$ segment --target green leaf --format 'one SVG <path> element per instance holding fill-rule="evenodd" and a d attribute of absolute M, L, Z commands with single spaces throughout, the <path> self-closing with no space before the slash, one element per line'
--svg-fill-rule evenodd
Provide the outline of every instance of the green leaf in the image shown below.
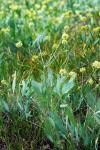
<path fill-rule="evenodd" d="M 97 39 L 96 39 L 93 45 L 97 45 L 95 44 L 100 43 L 100 38 L 99 38 Z"/>
<path fill-rule="evenodd" d="M 63 83 L 65 79 L 65 76 L 61 77 L 58 75 L 57 78 L 57 82 L 55 87 L 54 88 L 54 92 L 58 94 L 60 97 L 61 93 L 61 86 Z"/>
<path fill-rule="evenodd" d="M 96 114 L 95 113 L 94 118 L 99 125 L 100 125 L 100 118 L 98 114 Z"/>
<path fill-rule="evenodd" d="M 9 108 L 7 102 L 6 103 L 3 99 L 2 102 L 3 106 L 7 112 L 9 112 Z"/>
<path fill-rule="evenodd" d="M 57 129 L 61 134 L 62 135 L 68 136 L 67 135 L 67 131 L 64 125 L 63 126 L 63 122 L 60 117 L 56 115 L 56 114 L 51 112 L 51 116 L 53 119 L 55 123 L 55 125 Z"/>
<path fill-rule="evenodd" d="M 53 74 L 52 70 L 49 69 L 48 72 L 48 79 L 50 83 L 50 86 L 53 86 Z"/>
<path fill-rule="evenodd" d="M 32 81 L 32 86 L 36 88 L 37 89 L 42 93 L 43 88 L 42 84 L 35 81 Z"/>
<path fill-rule="evenodd" d="M 53 142 L 55 142 L 55 134 L 54 129 L 52 125 L 51 120 L 47 119 L 46 120 L 44 126 L 44 131 L 48 138 Z"/>
<path fill-rule="evenodd" d="M 69 107 L 67 110 L 68 117 L 72 124 L 76 127 L 77 127 L 77 126 L 73 113 L 72 109 Z"/>
<path fill-rule="evenodd" d="M 74 80 L 76 76 L 77 75 L 73 75 L 68 82 L 69 83 L 65 83 L 62 88 L 62 94 L 66 94 L 73 88 L 74 84 Z"/>
<path fill-rule="evenodd" d="M 14 31 L 15 29 L 15 24 L 14 20 L 10 19 L 8 23 L 10 25 L 10 29 L 11 27 Z"/>

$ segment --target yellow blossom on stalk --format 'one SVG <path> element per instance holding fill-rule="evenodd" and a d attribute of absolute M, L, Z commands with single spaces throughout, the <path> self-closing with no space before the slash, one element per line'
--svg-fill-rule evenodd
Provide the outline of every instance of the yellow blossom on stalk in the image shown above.
<path fill-rule="evenodd" d="M 67 41 L 63 39 L 62 42 L 63 46 L 64 45 L 68 42 Z"/>
<path fill-rule="evenodd" d="M 14 73 L 13 75 L 12 73 L 12 78 L 15 78 L 16 77 L 16 73 Z"/>
<path fill-rule="evenodd" d="M 71 71 L 70 73 L 69 71 L 69 76 L 74 76 L 72 75 L 77 74 L 73 71 Z"/>
<path fill-rule="evenodd" d="M 10 32 L 10 28 L 2 28 L 1 31 L 2 32 L 6 33 Z"/>
<path fill-rule="evenodd" d="M 75 11 L 77 15 L 78 16 L 82 14 L 82 11 L 77 10 Z"/>
<path fill-rule="evenodd" d="M 87 83 L 88 82 L 91 86 L 94 82 L 93 79 L 92 78 L 88 79 Z"/>
<path fill-rule="evenodd" d="M 56 49 L 60 46 L 58 44 L 54 44 L 53 47 L 55 49 Z"/>
<path fill-rule="evenodd" d="M 68 16 L 70 16 L 72 13 L 72 11 L 67 11 L 66 14 Z"/>
<path fill-rule="evenodd" d="M 82 17 L 81 20 L 82 22 L 86 21 L 86 17 Z"/>
<path fill-rule="evenodd" d="M 1 84 L 6 85 L 7 84 L 6 80 L 1 80 Z"/>
<path fill-rule="evenodd" d="M 87 16 L 90 18 L 92 18 L 92 13 L 88 13 Z"/>
<path fill-rule="evenodd" d="M 30 27 L 32 27 L 34 25 L 31 21 L 28 25 Z"/>
<path fill-rule="evenodd" d="M 70 27 L 66 25 L 64 28 L 66 30 L 70 29 L 68 28 Z"/>
<path fill-rule="evenodd" d="M 66 69 L 60 69 L 60 71 L 59 72 L 61 76 L 65 75 L 67 73 Z"/>
<path fill-rule="evenodd" d="M 86 71 L 86 69 L 87 68 L 83 67 L 81 68 L 80 69 L 81 74 L 82 73 Z"/>
<path fill-rule="evenodd" d="M 17 44 L 16 42 L 16 47 L 19 47 L 17 48 L 22 47 L 22 42 L 20 40 Z"/>
<path fill-rule="evenodd" d="M 38 60 L 38 56 L 37 55 L 33 55 L 32 58 L 32 60 L 33 62 Z"/>
<path fill-rule="evenodd" d="M 40 5 L 39 4 L 35 4 L 35 8 L 38 9 L 40 9 Z"/>
<path fill-rule="evenodd" d="M 69 35 L 65 33 L 63 33 L 62 38 L 64 40 L 69 38 Z"/>
<path fill-rule="evenodd" d="M 50 36 L 46 36 L 45 39 L 46 41 L 50 41 Z"/>
<path fill-rule="evenodd" d="M 98 69 L 100 69 L 100 62 L 98 61 L 94 61 L 92 65 L 94 67 Z"/>
<path fill-rule="evenodd" d="M 82 26 L 81 27 L 82 31 L 84 29 L 88 29 L 88 25 L 84 25 Z"/>

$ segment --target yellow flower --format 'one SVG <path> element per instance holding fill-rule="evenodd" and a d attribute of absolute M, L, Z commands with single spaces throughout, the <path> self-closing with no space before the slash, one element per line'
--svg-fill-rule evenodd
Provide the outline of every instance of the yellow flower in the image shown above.
<path fill-rule="evenodd" d="M 72 11 L 67 11 L 66 14 L 68 16 L 70 16 L 72 13 Z"/>
<path fill-rule="evenodd" d="M 53 47 L 55 49 L 56 49 L 60 46 L 58 44 L 54 44 Z"/>
<path fill-rule="evenodd" d="M 66 40 L 62 40 L 62 44 L 64 45 L 68 42 Z"/>
<path fill-rule="evenodd" d="M 22 42 L 20 40 L 17 44 L 16 42 L 16 47 L 19 47 L 17 48 L 22 47 Z"/>
<path fill-rule="evenodd" d="M 28 25 L 30 27 L 32 27 L 34 25 L 31 21 Z"/>
<path fill-rule="evenodd" d="M 92 13 L 88 13 L 87 16 L 90 18 L 92 18 Z"/>
<path fill-rule="evenodd" d="M 82 73 L 86 71 L 86 69 L 87 68 L 83 67 L 81 68 L 80 69 L 81 74 Z"/>
<path fill-rule="evenodd" d="M 67 73 L 66 69 L 60 69 L 60 71 L 59 72 L 61 76 L 66 74 Z"/>
<path fill-rule="evenodd" d="M 94 67 L 98 69 L 100 68 L 100 62 L 98 61 L 94 61 L 92 65 Z"/>
<path fill-rule="evenodd" d="M 70 27 L 66 25 L 64 28 L 66 30 L 70 29 L 68 28 Z"/>
<path fill-rule="evenodd" d="M 12 73 L 12 78 L 15 78 L 16 77 L 16 73 L 14 73 L 13 75 Z"/>
<path fill-rule="evenodd" d="M 77 74 L 73 71 L 71 71 L 70 73 L 69 71 L 69 76 L 74 76 L 72 75 Z"/>
<path fill-rule="evenodd" d="M 6 80 L 1 80 L 1 84 L 6 85 L 7 84 Z"/>
<path fill-rule="evenodd" d="M 38 60 L 38 56 L 37 55 L 33 55 L 32 60 L 34 62 Z"/>
<path fill-rule="evenodd" d="M 88 29 L 88 25 L 84 25 L 80 28 L 83 30 L 84 29 Z"/>
<path fill-rule="evenodd" d="M 40 9 L 40 5 L 39 4 L 35 4 L 35 8 L 38 9 Z"/>
<path fill-rule="evenodd" d="M 86 21 L 86 17 L 83 17 L 82 16 L 81 21 L 85 22 L 83 21 Z"/>
<path fill-rule="evenodd" d="M 88 79 L 87 83 L 88 82 L 91 86 L 94 82 L 93 79 L 92 78 Z"/>
<path fill-rule="evenodd" d="M 64 40 L 69 38 L 69 35 L 65 33 L 63 33 L 62 38 Z"/>
<path fill-rule="evenodd" d="M 6 33 L 10 32 L 10 28 L 2 28 L 1 31 L 2 32 Z"/>
<path fill-rule="evenodd" d="M 50 41 L 50 36 L 46 36 L 45 39 L 46 41 Z"/>

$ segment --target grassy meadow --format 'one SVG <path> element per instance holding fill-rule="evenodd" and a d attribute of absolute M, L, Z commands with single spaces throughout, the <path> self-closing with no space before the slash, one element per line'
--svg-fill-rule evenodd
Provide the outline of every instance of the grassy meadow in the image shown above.
<path fill-rule="evenodd" d="M 0 0 L 0 150 L 100 150 L 100 1 L 98 0 L 31 0 Z"/>

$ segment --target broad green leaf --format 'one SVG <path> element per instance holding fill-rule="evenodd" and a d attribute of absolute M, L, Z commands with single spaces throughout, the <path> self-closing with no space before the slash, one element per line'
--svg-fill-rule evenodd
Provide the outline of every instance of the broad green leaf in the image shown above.
<path fill-rule="evenodd" d="M 42 84 L 35 81 L 32 81 L 32 86 L 36 88 L 37 89 L 42 93 L 43 88 L 41 87 L 43 87 Z"/>
<path fill-rule="evenodd" d="M 54 92 L 58 94 L 60 97 L 61 93 L 61 86 L 63 83 L 65 79 L 65 76 L 61 77 L 58 75 L 57 78 L 57 82 L 55 87 L 54 88 Z"/>
<path fill-rule="evenodd" d="M 55 123 L 55 125 L 58 131 L 63 135 L 67 136 L 67 131 L 64 125 L 63 126 L 63 122 L 60 117 L 55 114 L 56 113 L 51 113 L 51 117 L 52 117 Z"/>
<path fill-rule="evenodd" d="M 48 119 L 46 119 L 44 126 L 44 131 L 48 138 L 53 142 L 55 142 L 55 134 L 54 129 L 52 125 L 50 120 Z"/>
<path fill-rule="evenodd" d="M 2 102 L 3 106 L 8 113 L 9 111 L 9 107 L 7 103 L 7 101 L 6 103 L 3 99 Z"/>
<path fill-rule="evenodd" d="M 69 83 L 65 83 L 62 88 L 62 94 L 66 94 L 73 88 L 74 84 L 74 80 L 76 76 L 77 75 L 73 75 L 68 82 Z"/>
<path fill-rule="evenodd" d="M 76 127 L 77 127 L 77 125 L 73 114 L 73 110 L 69 107 L 67 110 L 68 117 L 72 124 Z"/>

